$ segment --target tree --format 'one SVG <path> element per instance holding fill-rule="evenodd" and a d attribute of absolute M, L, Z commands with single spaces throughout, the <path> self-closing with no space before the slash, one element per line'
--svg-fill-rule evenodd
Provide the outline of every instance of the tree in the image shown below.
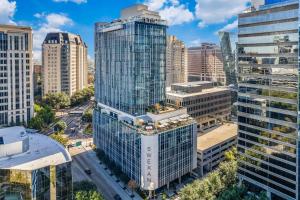
<path fill-rule="evenodd" d="M 55 117 L 55 115 L 52 109 L 48 106 L 41 106 L 35 103 L 34 108 L 36 115 L 32 118 L 31 119 L 28 123 L 28 127 L 31 128 L 40 130 L 46 127 L 54 121 Z"/>
<path fill-rule="evenodd" d="M 60 143 L 65 146 L 67 146 L 68 142 L 68 139 L 67 138 L 63 136 L 63 132 L 57 132 L 53 134 L 50 136 L 50 137 Z"/>
<path fill-rule="evenodd" d="M 237 159 L 237 154 L 238 156 L 237 149 L 236 147 L 233 147 L 231 150 L 227 151 L 224 153 L 225 159 L 227 161 L 232 161 Z"/>
<path fill-rule="evenodd" d="M 75 106 L 85 103 L 83 102 L 87 102 L 93 95 L 94 97 L 94 88 L 95 87 L 91 86 L 87 88 L 85 88 L 82 90 L 76 92 L 72 95 L 71 100 L 71 106 Z"/>
<path fill-rule="evenodd" d="M 92 121 L 93 114 L 93 110 L 91 109 L 89 109 L 85 112 L 84 113 L 82 117 L 82 120 L 85 122 L 87 122 L 91 123 Z"/>
<path fill-rule="evenodd" d="M 43 97 L 42 101 L 44 105 L 48 105 L 52 107 L 52 108 L 57 110 L 62 108 L 66 108 L 66 107 L 70 106 L 70 98 L 67 94 L 63 93 L 48 93 Z"/>
<path fill-rule="evenodd" d="M 61 120 L 57 122 L 54 126 L 54 130 L 57 131 L 62 131 L 66 129 L 67 128 L 67 124 L 63 121 Z"/>
<path fill-rule="evenodd" d="M 92 182 L 84 180 L 85 181 L 75 182 L 73 184 L 73 190 L 74 192 L 81 191 L 97 190 L 97 189 L 96 185 Z"/>
<path fill-rule="evenodd" d="M 87 181 L 81 181 L 79 182 L 75 182 L 73 185 L 73 191 L 75 199 L 76 200 L 105 200 L 99 192 L 97 192 L 97 188 L 95 184 L 93 182 Z"/>
<path fill-rule="evenodd" d="M 132 199 L 134 195 L 133 194 L 134 190 L 137 188 L 137 184 L 132 178 L 128 183 L 128 188 L 130 188 L 132 192 Z"/>
<path fill-rule="evenodd" d="M 92 190 L 90 191 L 79 191 L 75 193 L 75 200 L 104 200 L 104 199 L 101 194 L 96 191 L 92 191 Z"/>

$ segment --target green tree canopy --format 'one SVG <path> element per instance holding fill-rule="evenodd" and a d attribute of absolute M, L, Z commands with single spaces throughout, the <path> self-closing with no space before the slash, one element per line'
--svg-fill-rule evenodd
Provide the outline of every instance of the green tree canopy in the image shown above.
<path fill-rule="evenodd" d="M 54 126 L 54 130 L 57 131 L 62 131 L 66 129 L 67 128 L 67 124 L 63 121 L 61 120 L 57 122 Z"/>
<path fill-rule="evenodd" d="M 75 193 L 75 200 L 104 200 L 104 199 L 101 194 L 96 191 L 92 191 L 92 190 L 90 191 L 79 191 Z"/>
<path fill-rule="evenodd" d="M 53 122 L 55 118 L 55 114 L 53 110 L 48 106 L 47 105 L 43 106 L 36 104 L 35 103 L 34 108 L 36 114 L 28 123 L 28 127 L 31 128 L 39 130 L 46 127 Z"/>
<path fill-rule="evenodd" d="M 53 134 L 50 136 L 50 137 L 60 143 L 65 146 L 67 146 L 68 142 L 68 138 L 67 138 L 63 136 L 63 132 L 57 132 Z"/>
<path fill-rule="evenodd" d="M 66 108 L 66 107 L 70 106 L 70 98 L 67 94 L 63 93 L 48 93 L 43 97 L 42 101 L 44 105 L 48 105 L 52 107 L 52 108 L 57 110 L 62 108 Z"/>
<path fill-rule="evenodd" d="M 91 86 L 87 88 L 85 88 L 82 90 L 76 92 L 72 95 L 71 100 L 71 104 L 72 106 L 76 106 L 85 103 L 83 102 L 87 102 L 93 95 L 94 97 L 94 88 L 95 87 Z"/>

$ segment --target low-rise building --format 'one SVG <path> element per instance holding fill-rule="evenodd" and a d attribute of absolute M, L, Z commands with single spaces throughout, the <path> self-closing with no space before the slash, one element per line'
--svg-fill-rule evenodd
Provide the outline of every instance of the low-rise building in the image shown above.
<path fill-rule="evenodd" d="M 25 127 L 12 127 L 0 129 L 0 199 L 24 199 L 22 200 L 39 199 L 66 200 L 73 200 L 72 191 L 71 156 L 65 148 L 58 142 L 44 135 L 26 132 Z"/>
<path fill-rule="evenodd" d="M 196 119 L 198 131 L 202 132 L 211 127 L 226 121 L 230 118 L 231 110 L 231 93 L 229 88 L 225 87 L 215 87 L 213 82 L 202 81 L 198 82 L 193 82 L 178 84 L 173 84 L 167 92 L 167 102 L 173 104 L 180 106 L 186 107 L 189 115 Z"/>
<path fill-rule="evenodd" d="M 205 134 L 197 137 L 197 165 L 200 170 L 200 175 L 203 176 L 217 167 L 220 162 L 224 161 L 224 153 L 236 145 L 237 141 L 237 125 L 233 123 L 227 123 L 209 131 Z"/>

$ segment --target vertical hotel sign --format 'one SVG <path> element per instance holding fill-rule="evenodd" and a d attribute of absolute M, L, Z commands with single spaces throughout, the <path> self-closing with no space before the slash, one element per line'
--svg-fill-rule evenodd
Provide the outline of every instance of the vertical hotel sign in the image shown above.
<path fill-rule="evenodd" d="M 154 135 L 150 136 L 142 135 L 141 140 L 141 185 L 142 189 L 147 190 L 154 190 L 159 187 L 158 186 L 158 135 Z"/>

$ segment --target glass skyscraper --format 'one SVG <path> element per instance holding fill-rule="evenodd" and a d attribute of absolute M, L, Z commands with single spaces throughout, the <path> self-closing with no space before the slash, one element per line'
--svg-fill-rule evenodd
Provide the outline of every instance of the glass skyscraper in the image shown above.
<path fill-rule="evenodd" d="M 238 150 L 240 154 L 239 165 L 238 171 L 240 180 L 253 192 L 266 191 L 270 199 L 299 199 L 299 139 L 299 30 L 299 4 L 298 0 L 286 0 L 284 1 L 266 1 L 265 4 L 256 2 L 255 6 L 239 15 L 237 57 L 238 55 L 238 76 L 239 82 L 238 105 L 238 126 L 239 130 L 238 145 Z"/>
<path fill-rule="evenodd" d="M 166 82 L 166 21 L 162 20 L 157 12 L 149 11 L 146 5 L 137 5 L 123 10 L 120 18 L 110 23 L 95 23 L 95 30 L 95 94 L 97 103 L 94 113 L 93 121 L 94 133 L 94 142 L 98 149 L 102 150 L 129 178 L 135 180 L 141 189 L 152 191 L 171 182 L 192 171 L 196 166 L 196 122 L 187 114 L 187 110 L 179 106 L 166 104 Z"/>

